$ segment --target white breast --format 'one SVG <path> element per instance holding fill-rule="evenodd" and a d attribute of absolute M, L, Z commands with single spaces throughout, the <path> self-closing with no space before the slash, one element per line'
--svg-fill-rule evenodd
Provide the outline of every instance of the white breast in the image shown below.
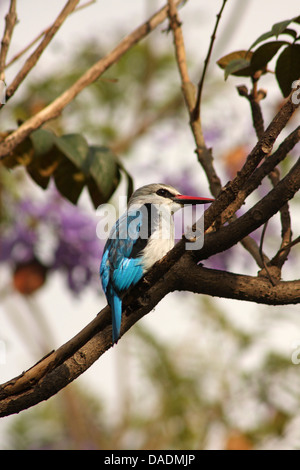
<path fill-rule="evenodd" d="M 144 272 L 150 269 L 151 266 L 166 255 L 167 252 L 171 250 L 174 246 L 174 226 L 172 218 L 168 216 L 168 223 L 159 224 L 161 225 L 152 234 L 146 246 L 143 251 L 143 264 Z"/>

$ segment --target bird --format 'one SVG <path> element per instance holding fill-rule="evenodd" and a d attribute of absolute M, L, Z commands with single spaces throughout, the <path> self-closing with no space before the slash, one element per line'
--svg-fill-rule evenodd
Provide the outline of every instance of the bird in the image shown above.
<path fill-rule="evenodd" d="M 167 184 L 155 183 L 145 185 L 136 190 L 129 199 L 126 212 L 117 220 L 110 232 L 104 247 L 100 267 L 100 276 L 103 290 L 112 313 L 112 345 L 116 344 L 120 336 L 122 313 L 122 298 L 129 288 L 137 284 L 144 275 L 153 265 L 167 254 L 174 246 L 174 229 L 173 214 L 186 204 L 192 205 L 210 203 L 215 199 L 182 195 L 178 190 Z"/>

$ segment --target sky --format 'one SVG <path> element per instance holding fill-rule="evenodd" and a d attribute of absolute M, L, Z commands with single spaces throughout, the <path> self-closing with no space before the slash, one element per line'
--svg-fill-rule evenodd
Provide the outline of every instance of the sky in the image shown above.
<path fill-rule="evenodd" d="M 111 48 L 126 34 L 142 23 L 165 2 L 156 0 L 150 2 L 145 0 L 115 0 L 105 1 L 99 0 L 87 8 L 70 16 L 57 34 L 51 46 L 44 54 L 32 74 L 46 73 L 51 68 L 59 68 L 72 49 L 78 44 L 88 38 L 98 38 Z M 229 0 L 225 10 L 218 34 L 212 61 L 233 50 L 247 48 L 261 34 L 268 30 L 275 22 L 299 15 L 299 0 L 242 0 Z M 83 302 L 65 296 L 59 277 L 55 277 L 50 288 L 40 293 L 36 301 L 37 305 L 46 305 L 46 319 L 50 324 L 55 340 L 55 348 L 72 337 L 90 321 L 105 304 L 104 298 L 99 299 L 89 292 Z M 217 13 L 221 5 L 221 1 L 189 0 L 186 6 L 180 10 L 187 53 L 196 57 L 200 56 L 204 58 Z M 65 3 L 60 0 L 18 0 L 17 7 L 19 22 L 15 30 L 9 53 L 10 59 L 44 29 L 50 25 Z M 98 387 L 110 398 L 111 408 L 117 398 L 117 386 L 116 365 L 120 360 L 118 350 L 127 348 L 120 343 L 118 346 L 109 351 L 79 379 L 79 383 L 88 382 L 96 391 Z M 4 312 L 0 310 L 0 335 L 5 328 L 5 338 L 13 338 L 13 347 L 7 352 L 8 362 L 4 365 L 0 364 L 0 383 L 8 380 L 32 365 L 34 359 L 24 352 L 25 346 L 20 337 L 16 337 L 13 323 L 5 321 Z M 148 315 L 143 321 L 169 341 L 171 336 L 183 331 L 181 324 L 182 317 L 176 306 L 176 297 L 169 296 L 160 303 L 153 314 Z M 9 4 L 8 0 L 0 0 L 0 36 L 4 26 L 4 18 Z M 0 449 L 6 426 L 14 417 L 9 417 L 0 421 Z M 168 310 L 174 312 L 171 317 L 167 316 L 162 324 L 169 326 L 161 331 L 161 316 L 166 306 L 168 301 Z M 23 308 L 22 299 L 18 299 L 17 305 L 12 305 L 9 300 L 6 306 L 12 312 Z M 8 85 L 17 68 L 13 67 L 8 70 L 6 78 Z M 160 32 L 166 27 L 165 22 L 155 34 L 160 45 Z M 253 312 L 253 305 L 243 304 L 244 311 Z M 59 292 L 57 298 L 53 298 L 53 292 Z M 234 25 L 230 23 L 234 13 Z M 105 370 L 105 382 L 101 380 Z M 138 182 L 144 183 L 140 176 Z M 228 309 L 234 304 L 228 303 Z M 245 317 L 244 322 L 250 321 Z"/>

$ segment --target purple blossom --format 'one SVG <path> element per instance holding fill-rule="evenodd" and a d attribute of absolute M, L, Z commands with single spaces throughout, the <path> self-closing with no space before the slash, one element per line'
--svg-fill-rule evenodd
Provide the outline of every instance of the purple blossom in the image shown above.
<path fill-rule="evenodd" d="M 24 262 L 28 261 L 34 257 L 34 244 L 36 243 L 37 239 L 36 233 L 29 227 L 25 227 L 23 224 L 18 221 L 14 227 L 7 228 L 1 236 L 0 257 L 0 262 L 6 262 L 10 260 L 14 262 Z"/>
<path fill-rule="evenodd" d="M 78 207 L 73 205 L 61 197 L 56 190 L 52 189 L 48 191 L 47 201 L 34 201 L 29 198 L 17 201 L 10 201 L 4 228 L 0 235 L 0 263 L 7 263 L 13 268 L 17 265 L 34 259 L 38 259 L 47 265 L 49 273 L 59 271 L 65 276 L 68 286 L 74 293 L 80 293 L 87 285 L 95 285 L 98 290 L 100 283 L 98 275 L 101 254 L 103 245 L 96 235 L 96 228 L 97 220 Z M 47 262 L 42 258 L 46 256 Z"/>
<path fill-rule="evenodd" d="M 215 125 L 212 127 L 205 128 L 203 132 L 205 140 L 207 147 L 211 147 L 215 145 L 216 143 L 220 142 L 223 136 L 223 129 L 219 126 Z"/>

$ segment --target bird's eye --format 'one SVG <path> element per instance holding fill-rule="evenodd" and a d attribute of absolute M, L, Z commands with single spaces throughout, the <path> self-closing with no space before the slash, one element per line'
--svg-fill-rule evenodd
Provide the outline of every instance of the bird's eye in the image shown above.
<path fill-rule="evenodd" d="M 158 190 L 157 190 L 156 194 L 163 197 L 170 198 L 174 196 L 167 190 L 162 188 L 161 188 Z"/>

